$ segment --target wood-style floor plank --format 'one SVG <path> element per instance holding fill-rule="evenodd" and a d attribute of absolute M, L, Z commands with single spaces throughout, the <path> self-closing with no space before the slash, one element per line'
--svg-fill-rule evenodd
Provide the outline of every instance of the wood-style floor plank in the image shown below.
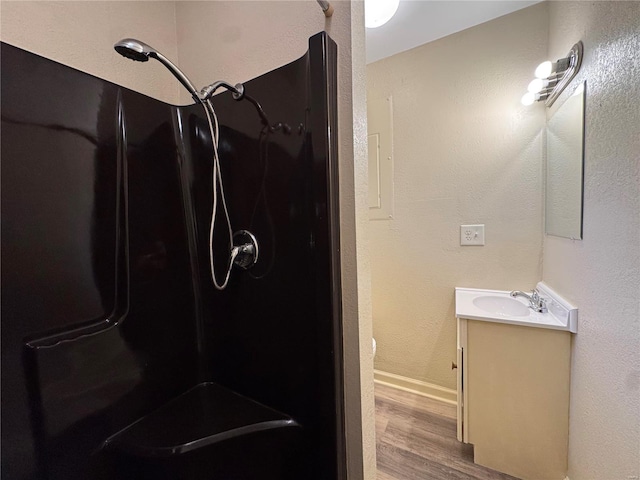
<path fill-rule="evenodd" d="M 376 477 L 376 480 L 403 480 L 399 478 L 378 469 Z"/>
<path fill-rule="evenodd" d="M 473 463 L 473 446 L 456 441 L 456 407 L 451 405 L 390 387 L 375 384 L 378 480 L 518 480 L 510 476 Z"/>

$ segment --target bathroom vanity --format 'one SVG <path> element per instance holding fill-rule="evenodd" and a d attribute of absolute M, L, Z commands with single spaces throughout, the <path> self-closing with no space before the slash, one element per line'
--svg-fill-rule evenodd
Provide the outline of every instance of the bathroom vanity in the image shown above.
<path fill-rule="evenodd" d="M 509 292 L 460 288 L 456 288 L 458 421 L 458 440 L 474 445 L 474 462 L 526 480 L 550 479 L 562 480 L 566 477 L 568 440 L 571 334 L 576 332 L 577 310 L 542 282 L 536 287 L 545 302 L 547 312 L 537 312 L 530 308 L 528 299 L 520 297 L 513 298 Z"/>

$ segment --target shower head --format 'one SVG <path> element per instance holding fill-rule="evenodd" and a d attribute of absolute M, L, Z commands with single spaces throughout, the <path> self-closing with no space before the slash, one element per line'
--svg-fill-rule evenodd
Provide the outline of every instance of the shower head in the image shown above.
<path fill-rule="evenodd" d="M 115 43 L 114 48 L 118 53 L 127 58 L 137 61 L 145 62 L 148 61 L 150 54 L 153 52 L 157 53 L 153 48 L 146 44 L 135 39 L 127 38 Z"/>
<path fill-rule="evenodd" d="M 114 45 L 114 49 L 121 55 L 135 61 L 146 62 L 150 58 L 154 58 L 163 64 L 180 82 L 189 92 L 197 103 L 203 103 L 195 87 L 183 73 L 169 60 L 159 52 L 150 46 L 138 40 L 130 38 L 126 38 L 118 42 Z"/>

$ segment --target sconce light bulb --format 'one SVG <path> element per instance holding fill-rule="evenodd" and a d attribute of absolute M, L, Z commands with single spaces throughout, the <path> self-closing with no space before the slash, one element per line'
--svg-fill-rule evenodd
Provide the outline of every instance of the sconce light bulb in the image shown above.
<path fill-rule="evenodd" d="M 551 61 L 545 61 L 538 66 L 535 71 L 535 76 L 539 79 L 545 79 L 549 77 L 551 75 L 553 66 Z"/>
<path fill-rule="evenodd" d="M 529 83 L 528 87 L 528 91 L 535 94 L 541 92 L 546 85 L 544 84 L 548 82 L 546 82 L 542 79 L 537 78 L 535 79 Z"/>
<path fill-rule="evenodd" d="M 521 100 L 521 103 L 526 106 L 532 105 L 536 99 L 535 94 L 531 92 L 526 92 L 523 96 Z"/>

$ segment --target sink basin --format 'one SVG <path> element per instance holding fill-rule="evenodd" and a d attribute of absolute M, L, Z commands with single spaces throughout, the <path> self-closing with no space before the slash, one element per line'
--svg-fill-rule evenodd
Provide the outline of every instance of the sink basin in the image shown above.
<path fill-rule="evenodd" d="M 543 282 L 539 282 L 536 287 L 541 297 L 545 299 L 548 312 L 536 312 L 528 307 L 529 302 L 523 297 L 512 298 L 509 291 L 456 287 L 455 292 L 455 302 L 456 318 L 463 320 L 471 320 L 502 323 L 522 326 L 561 330 L 576 333 L 578 310 L 575 306 L 571 304 Z"/>
<path fill-rule="evenodd" d="M 529 316 L 531 310 L 525 305 L 519 301 L 510 297 L 496 296 L 479 296 L 473 299 L 473 304 L 477 307 L 487 312 L 500 316 Z"/>

